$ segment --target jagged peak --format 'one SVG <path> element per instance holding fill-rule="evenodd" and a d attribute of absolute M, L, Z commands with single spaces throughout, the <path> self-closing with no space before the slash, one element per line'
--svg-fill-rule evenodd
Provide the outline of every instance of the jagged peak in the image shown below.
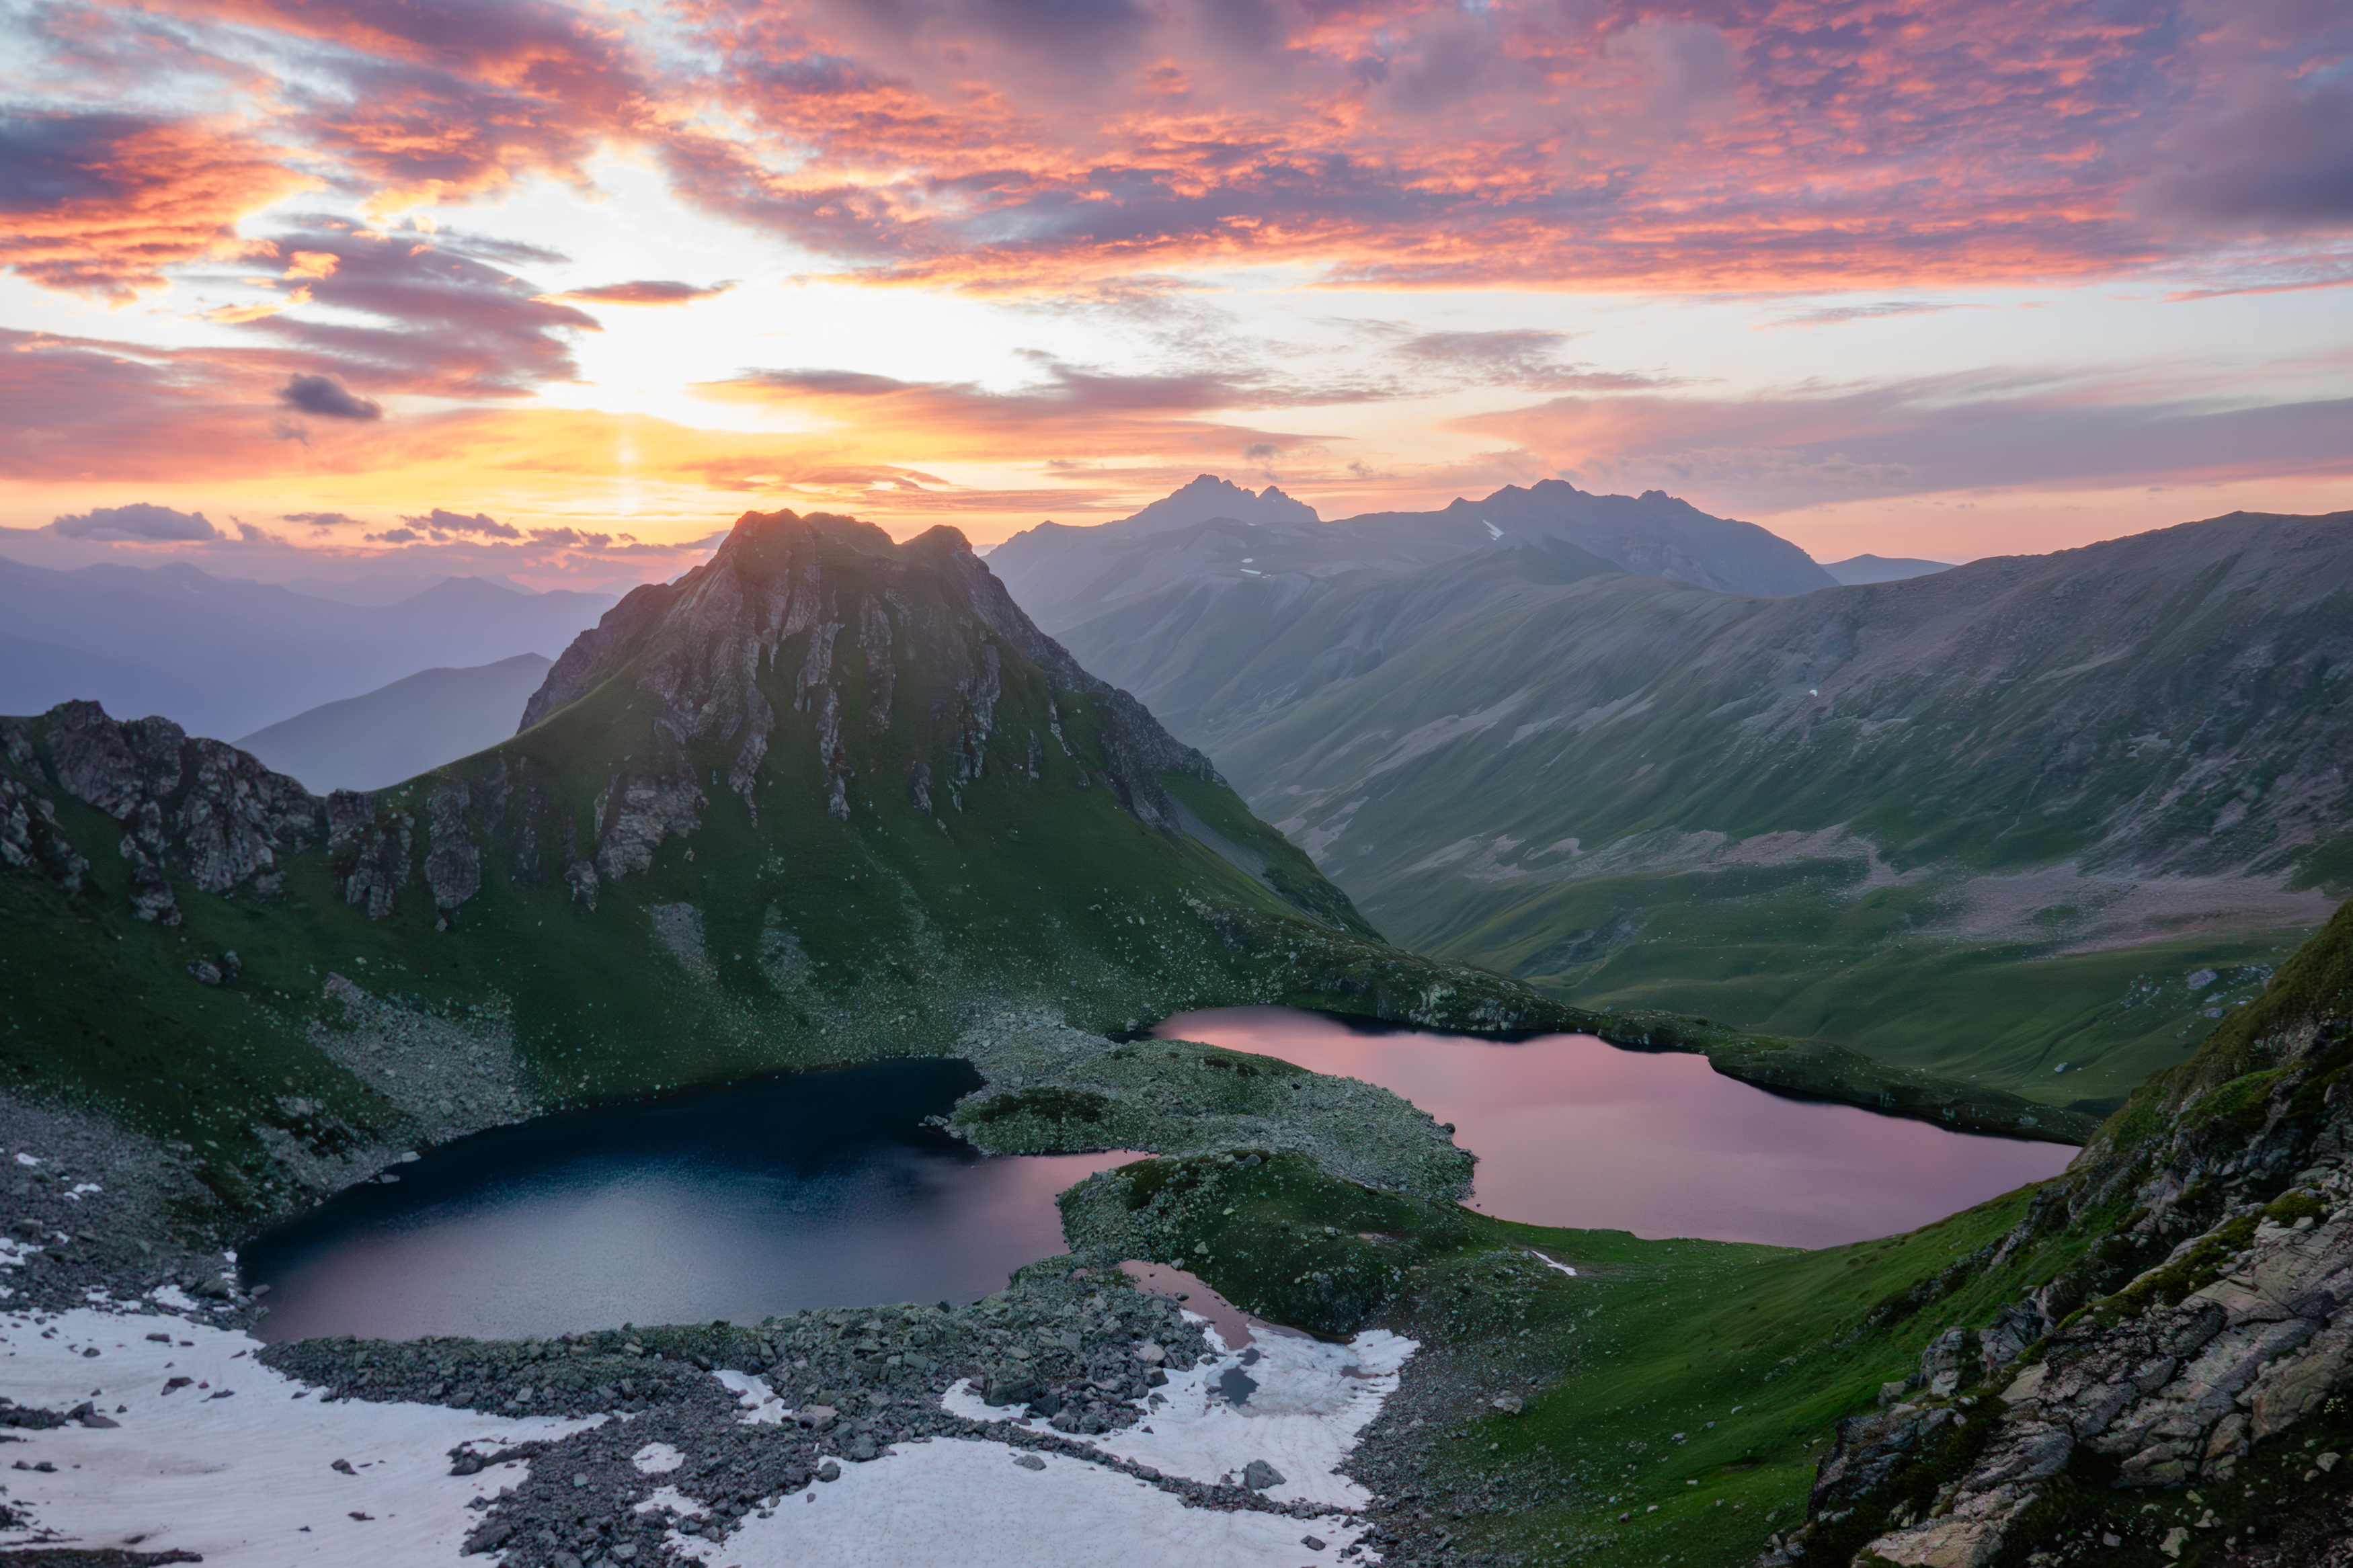
<path fill-rule="evenodd" d="M 663 822 L 648 827 L 650 844 L 698 816 L 704 803 L 690 748 L 721 746 L 730 758 L 719 775 L 755 815 L 758 781 L 784 706 L 812 716 L 831 816 L 848 819 L 851 783 L 866 768 L 864 789 L 879 787 L 872 764 L 853 763 L 850 735 L 892 730 L 893 690 L 913 675 L 926 712 L 957 711 L 958 738 L 942 754 L 909 754 L 884 771 L 976 770 L 1003 684 L 1023 665 L 1043 679 L 1048 702 L 1081 694 L 1103 704 L 1103 785 L 1142 822 L 1174 833 L 1177 811 L 1154 777 L 1164 769 L 1215 779 L 1207 759 L 1174 740 L 1134 699 L 1091 676 L 1023 613 L 958 530 L 940 525 L 901 543 L 874 525 L 834 513 L 745 512 L 711 560 L 672 583 L 637 590 L 565 650 L 525 709 L 523 730 L 545 723 L 617 680 L 650 700 L 653 735 L 620 770 L 665 802 Z M 626 874 L 644 855 L 609 851 L 597 857 L 601 875 Z M 853 661 L 864 670 L 844 685 Z"/>

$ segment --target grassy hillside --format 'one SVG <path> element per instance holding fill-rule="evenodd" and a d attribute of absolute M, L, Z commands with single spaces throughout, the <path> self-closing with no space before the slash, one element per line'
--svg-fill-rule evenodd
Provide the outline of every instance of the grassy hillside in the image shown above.
<path fill-rule="evenodd" d="M 1395 642 L 1293 702 L 1250 691 L 1193 721 L 1255 808 L 1297 841 L 1398 941 L 1509 971 L 1589 1006 L 1657 1005 L 1792 1036 L 1825 1036 L 1895 1059 L 2054 1100 L 2111 1099 L 2201 1037 L 2217 993 L 2185 984 L 2201 970 L 2229 972 L 2241 996 L 2353 886 L 2353 790 L 2329 760 L 2353 750 L 2353 520 L 2238 516 L 2044 557 L 1990 560 L 1925 578 L 1765 601 L 1618 575 L 1491 583 L 1479 605 Z"/>
<path fill-rule="evenodd" d="M 1379 1491 L 1380 1543 L 1395 1563 L 2027 1563 L 2063 1537 L 2090 1563 L 2320 1563 L 2337 1531 L 2314 1458 L 2353 1436 L 2353 1374 L 2340 1331 L 2312 1331 L 2348 1300 L 2353 1227 L 2345 1075 L 2353 1068 L 2353 906 L 2348 907 L 2193 1056 L 2146 1085 L 2065 1173 L 1895 1237 L 1811 1252 L 1513 1226 L 1423 1194 L 1366 1191 L 1271 1151 L 1245 1148 L 1107 1171 L 1064 1195 L 1066 1227 L 1080 1251 L 1181 1264 L 1250 1310 L 1332 1333 L 1378 1321 L 1423 1342 L 1404 1392 L 1385 1412 L 1354 1466 Z M 2051 1459 L 2050 1415 L 2010 1385 L 2047 1363 L 2075 1423 Z M 2188 1463 L 2118 1479 L 2118 1462 L 2179 1419 Z M 2210 1312 L 2204 1360 L 2148 1348 Z M 2191 1294 L 2210 1287 L 2241 1329 Z M 2260 1560 L 2237 1554 L 2260 1539 L 2277 1549 Z"/>

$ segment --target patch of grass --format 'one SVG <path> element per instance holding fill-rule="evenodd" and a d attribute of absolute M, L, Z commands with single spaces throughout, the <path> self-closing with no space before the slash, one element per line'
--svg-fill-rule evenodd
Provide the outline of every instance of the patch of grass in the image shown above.
<path fill-rule="evenodd" d="M 1904 1236 L 1814 1253 L 1484 1223 L 1477 1228 L 1489 1251 L 1463 1253 L 1422 1275 L 1415 1305 L 1432 1329 L 1433 1350 L 1478 1386 L 1530 1394 L 1521 1415 L 1479 1410 L 1431 1445 L 1430 1460 L 1448 1486 L 1474 1496 L 1502 1478 L 1502 1504 L 1459 1527 L 1471 1542 L 1512 1561 L 1651 1565 L 1676 1557 L 1696 1563 L 1737 1563 L 1762 1550 L 1767 1534 L 1799 1521 L 1820 1452 L 1838 1416 L 1873 1406 L 1879 1385 L 1912 1372 L 1924 1342 L 1948 1325 L 1988 1321 L 2006 1301 L 2068 1260 L 2071 1242 L 2031 1246 L 1996 1272 L 1972 1271 L 1904 1322 L 1873 1321 L 1876 1304 L 1979 1254 L 2019 1222 L 2034 1189 L 2025 1189 Z M 1526 1248 L 1579 1269 L 1575 1279 L 1527 1263 Z"/>

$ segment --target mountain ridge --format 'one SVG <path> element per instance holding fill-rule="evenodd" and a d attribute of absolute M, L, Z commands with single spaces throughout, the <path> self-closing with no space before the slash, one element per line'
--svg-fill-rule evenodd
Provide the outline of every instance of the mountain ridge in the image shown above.
<path fill-rule="evenodd" d="M 63 700 L 94 697 L 142 712 L 164 711 L 195 733 L 244 735 L 322 704 L 360 695 L 427 668 L 478 665 L 531 651 L 552 657 L 614 601 L 607 595 L 572 593 L 528 595 L 476 579 L 446 579 L 389 605 L 356 605 L 262 582 L 214 576 L 184 561 L 149 569 L 110 563 L 63 573 L 0 557 L 0 620 L 11 637 L 54 650 L 51 679 L 15 668 L 0 684 L 9 711 L 38 711 Z"/>
<path fill-rule="evenodd" d="M 1753 524 L 1715 518 L 1659 490 L 1634 497 L 1593 495 L 1556 479 L 1501 489 L 1478 502 L 1459 498 L 1443 509 L 1424 512 L 1375 512 L 1326 522 L 1286 497 L 1271 510 L 1247 491 L 1207 475 L 1126 519 L 1085 529 L 1049 523 L 1016 534 L 992 550 L 989 560 L 1018 601 L 1053 636 L 1073 635 L 1080 624 L 1178 586 L 1206 572 L 1232 580 L 1290 573 L 1318 581 L 1365 569 L 1415 570 L 1504 542 L 1567 544 L 1635 574 L 1664 576 L 1726 591 L 1782 595 L 1832 585 L 1833 579 L 1796 546 Z M 1077 650 L 1092 665 L 1109 641 L 1098 636 Z"/>
<path fill-rule="evenodd" d="M 384 788 L 497 743 L 511 735 L 531 693 L 539 688 L 554 660 L 536 653 L 523 653 L 480 667 L 427 668 L 362 695 L 322 705 L 238 739 L 234 743 L 274 770 L 298 777 L 315 794 Z"/>

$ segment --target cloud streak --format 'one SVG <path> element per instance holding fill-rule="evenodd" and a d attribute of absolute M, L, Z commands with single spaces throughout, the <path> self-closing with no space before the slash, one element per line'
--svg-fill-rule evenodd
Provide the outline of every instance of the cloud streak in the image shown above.
<path fill-rule="evenodd" d="M 185 542 L 219 540 L 222 535 L 201 512 L 185 512 L 153 503 L 140 502 L 120 506 L 96 508 L 87 513 L 58 515 L 50 527 L 62 537 L 81 540 L 150 542 Z"/>

